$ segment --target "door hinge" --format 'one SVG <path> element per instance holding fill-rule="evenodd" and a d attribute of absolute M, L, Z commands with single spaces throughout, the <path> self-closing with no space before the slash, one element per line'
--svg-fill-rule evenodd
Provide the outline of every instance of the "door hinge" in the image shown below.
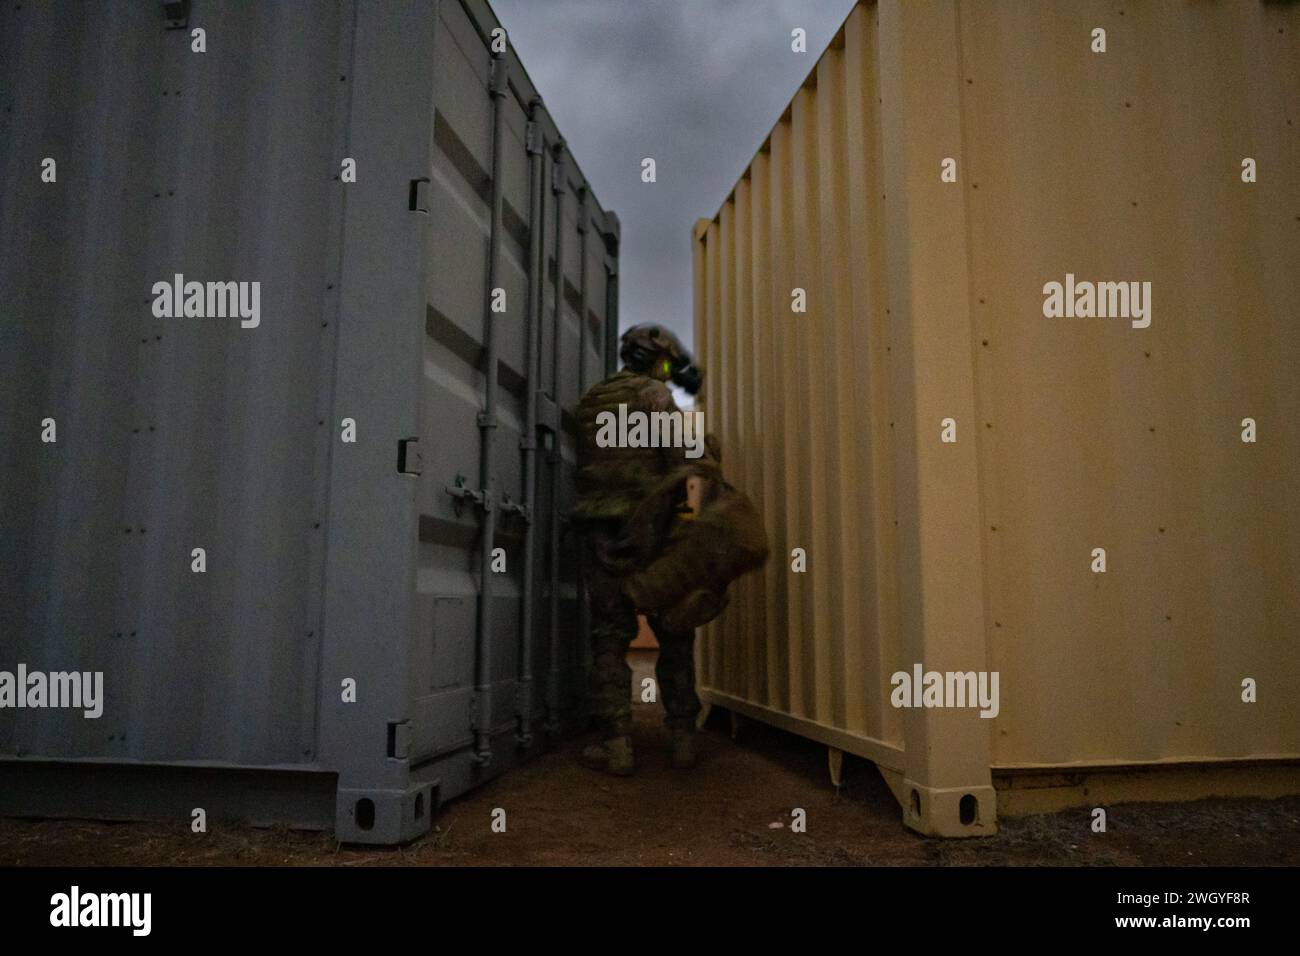
<path fill-rule="evenodd" d="M 564 145 L 556 146 L 554 163 L 552 170 L 552 191 L 557 194 L 565 192 L 567 187 L 567 177 L 564 153 Z"/>
<path fill-rule="evenodd" d="M 589 191 L 586 187 L 580 188 L 577 228 L 578 234 L 585 234 L 588 230 L 588 223 L 587 204 Z"/>
<path fill-rule="evenodd" d="M 543 152 L 543 137 L 540 124 L 531 120 L 526 123 L 526 133 L 525 138 L 526 150 L 528 154 L 533 155 L 539 154 Z"/>
<path fill-rule="evenodd" d="M 493 57 L 491 61 L 491 69 L 489 83 L 489 90 L 492 96 L 504 96 L 508 90 L 509 62 L 505 55 Z"/>

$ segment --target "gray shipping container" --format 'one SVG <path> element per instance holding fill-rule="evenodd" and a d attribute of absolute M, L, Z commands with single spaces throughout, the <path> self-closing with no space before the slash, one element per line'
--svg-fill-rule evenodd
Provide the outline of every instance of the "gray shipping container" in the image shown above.
<path fill-rule="evenodd" d="M 110 818 L 228 818 L 334 828 L 339 840 L 389 843 L 426 832 L 436 805 L 509 767 L 581 714 L 585 692 L 580 586 L 561 518 L 571 503 L 577 397 L 611 365 L 616 326 L 618 219 L 598 205 L 513 51 L 492 53 L 497 20 L 484 0 L 194 3 L 8 4 L 0 14 L 0 449 L 0 672 L 103 672 L 103 715 L 88 719 L 81 709 L 0 708 L 0 814 Z M 156 283 L 259 282 L 259 318 L 158 317 Z"/>

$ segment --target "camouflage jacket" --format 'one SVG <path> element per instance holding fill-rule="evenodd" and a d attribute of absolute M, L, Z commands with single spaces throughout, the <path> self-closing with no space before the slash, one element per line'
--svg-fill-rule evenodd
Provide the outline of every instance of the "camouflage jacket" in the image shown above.
<path fill-rule="evenodd" d="M 686 449 L 682 447 L 598 447 L 596 439 L 600 426 L 598 417 L 603 411 L 618 415 L 620 405 L 626 405 L 628 413 L 638 411 L 646 413 L 679 411 L 666 384 L 647 376 L 624 369 L 591 387 L 578 403 L 577 416 L 582 435 L 576 479 L 577 503 L 570 517 L 576 523 L 611 520 L 624 521 L 659 484 L 665 476 L 686 465 Z"/>

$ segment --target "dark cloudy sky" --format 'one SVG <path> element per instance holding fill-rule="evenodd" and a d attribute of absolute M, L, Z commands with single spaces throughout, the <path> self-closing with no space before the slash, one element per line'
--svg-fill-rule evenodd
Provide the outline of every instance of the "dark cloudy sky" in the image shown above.
<path fill-rule="evenodd" d="M 602 205 L 617 212 L 622 224 L 620 307 L 622 326 L 651 321 L 666 323 L 692 343 L 691 230 L 697 218 L 712 217 L 856 0 L 492 0 L 492 5 Z M 791 32 L 796 26 L 807 30 L 808 53 L 791 52 Z M 656 159 L 658 183 L 641 183 L 642 158 Z"/>

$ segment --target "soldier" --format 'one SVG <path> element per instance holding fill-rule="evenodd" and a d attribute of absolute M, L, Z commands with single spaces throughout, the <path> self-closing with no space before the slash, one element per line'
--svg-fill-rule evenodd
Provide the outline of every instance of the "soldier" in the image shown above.
<path fill-rule="evenodd" d="M 605 740 L 582 751 L 583 764 L 625 777 L 635 770 L 631 744 L 631 672 L 626 662 L 627 649 L 638 631 L 637 608 L 622 588 L 632 567 L 628 522 L 635 511 L 671 474 L 689 465 L 685 447 L 600 447 L 596 440 L 599 413 L 625 411 L 649 413 L 678 411 L 666 382 L 671 381 L 694 395 L 703 380 L 688 351 L 671 332 L 657 325 L 638 325 L 626 331 L 620 340 L 623 369 L 589 389 L 577 406 L 584 440 L 576 482 L 578 501 L 571 518 L 585 536 L 588 555 L 593 663 L 593 708 Z M 672 766 L 687 768 L 694 764 L 693 736 L 700 703 L 695 691 L 693 628 L 671 629 L 657 614 L 647 614 L 660 646 L 656 675 L 670 733 Z"/>

